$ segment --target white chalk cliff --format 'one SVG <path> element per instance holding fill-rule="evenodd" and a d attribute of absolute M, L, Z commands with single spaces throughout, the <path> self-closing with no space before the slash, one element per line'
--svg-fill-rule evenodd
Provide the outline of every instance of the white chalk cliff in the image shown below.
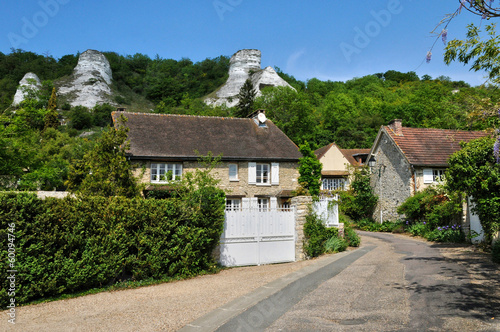
<path fill-rule="evenodd" d="M 112 82 L 112 72 L 109 62 L 103 54 L 97 51 L 89 49 L 80 55 L 78 63 L 73 72 L 69 81 L 62 83 L 58 90 L 58 95 L 64 96 L 73 107 L 78 105 L 92 108 L 97 104 L 112 103 L 111 98 L 112 92 L 110 86 Z"/>
<path fill-rule="evenodd" d="M 269 66 L 261 70 L 261 51 L 254 49 L 245 49 L 237 52 L 232 56 L 230 60 L 229 77 L 225 84 L 215 93 L 216 97 L 209 98 L 205 99 L 205 103 L 209 105 L 221 105 L 225 104 L 229 107 L 237 106 L 238 100 L 237 96 L 246 79 L 250 78 L 256 92 L 256 96 L 260 96 L 262 88 L 269 86 L 283 86 L 293 88 L 284 80 L 279 76 L 273 68 Z"/>
<path fill-rule="evenodd" d="M 35 92 L 36 92 L 40 89 L 41 85 L 42 85 L 40 80 L 37 75 L 31 72 L 28 72 L 22 79 L 19 83 L 19 86 L 14 97 L 13 104 L 14 106 L 20 104 L 26 97 L 27 93 L 26 89 L 30 89 Z"/>

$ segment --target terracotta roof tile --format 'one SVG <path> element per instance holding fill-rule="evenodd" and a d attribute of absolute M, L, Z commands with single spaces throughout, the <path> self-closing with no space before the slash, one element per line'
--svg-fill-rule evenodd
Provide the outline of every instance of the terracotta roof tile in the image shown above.
<path fill-rule="evenodd" d="M 467 142 L 470 140 L 483 137 L 489 135 L 485 132 L 479 131 L 466 131 L 424 128 L 416 128 L 402 127 L 402 135 L 396 135 L 394 131 L 388 126 L 384 126 L 385 130 L 403 152 L 410 163 L 414 165 L 423 166 L 442 166 L 444 167 L 448 165 L 447 161 L 450 156 L 461 148 L 460 142 Z"/>
<path fill-rule="evenodd" d="M 354 166 L 358 166 L 362 165 L 354 158 L 355 155 L 360 154 L 364 154 L 368 155 L 370 153 L 370 149 L 340 149 L 340 150 L 347 160 Z"/>
<path fill-rule="evenodd" d="M 128 134 L 130 144 L 129 153 L 132 158 L 167 158 L 174 159 L 197 158 L 196 150 L 201 155 L 206 155 L 211 152 L 215 155 L 223 154 L 223 159 L 244 160 L 256 159 L 279 160 L 298 160 L 301 156 L 296 145 L 277 127 L 270 120 L 266 121 L 267 128 L 262 128 L 252 119 L 214 117 L 143 113 L 113 112 L 113 121 L 116 123 L 121 114 L 128 119 L 126 125 L 130 130 Z"/>

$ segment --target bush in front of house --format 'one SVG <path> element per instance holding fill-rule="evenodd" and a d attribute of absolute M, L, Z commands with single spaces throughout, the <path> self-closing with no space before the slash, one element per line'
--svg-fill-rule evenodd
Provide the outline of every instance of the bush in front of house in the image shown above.
<path fill-rule="evenodd" d="M 90 197 L 40 200 L 33 194 L 0 194 L 0 251 L 1 277 L 0 301 L 5 305 L 9 303 L 9 285 L 7 267 L 10 263 L 8 259 L 13 258 L 12 270 L 17 270 L 15 277 L 15 298 L 18 305 L 37 299 L 77 292 L 113 284 L 121 280 L 140 280 L 195 275 L 211 269 L 215 263 L 212 253 L 220 238 L 224 222 L 224 193 L 217 188 L 201 187 L 188 194 L 189 198 L 164 200 L 116 197 Z M 15 255 L 9 255 L 9 249 L 15 248 Z"/>
<path fill-rule="evenodd" d="M 316 214 L 311 212 L 306 217 L 306 221 L 304 225 L 305 242 L 304 243 L 304 251 L 308 257 L 316 257 L 324 253 L 331 253 L 343 251 L 349 246 L 356 247 L 360 245 L 360 238 L 347 222 L 344 225 L 344 237 L 341 237 L 337 228 L 330 228 L 326 227 L 324 221 L 319 218 Z"/>
<path fill-rule="evenodd" d="M 361 240 L 359 236 L 349 224 L 344 224 L 344 238 L 349 246 L 354 247 L 359 247 Z"/>
<path fill-rule="evenodd" d="M 350 189 L 346 191 L 339 191 L 339 205 L 340 211 L 349 217 L 353 220 L 358 220 L 371 217 L 378 200 L 378 197 L 373 192 L 373 190 L 370 184 L 370 171 L 368 167 L 362 167 L 354 170 L 353 174 L 354 178 L 350 186 Z"/>
<path fill-rule="evenodd" d="M 462 211 L 461 199 L 458 193 L 446 193 L 441 188 L 429 187 L 422 191 L 417 193 L 413 196 L 407 198 L 403 204 L 398 207 L 397 212 L 405 215 L 410 224 L 413 224 L 425 222 L 429 228 L 433 229 L 441 226 L 452 225 L 460 221 L 460 215 Z"/>

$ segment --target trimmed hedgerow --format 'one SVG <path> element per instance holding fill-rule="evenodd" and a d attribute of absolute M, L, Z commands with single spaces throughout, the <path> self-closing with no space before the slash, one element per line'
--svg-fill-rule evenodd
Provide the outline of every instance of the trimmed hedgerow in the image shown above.
<path fill-rule="evenodd" d="M 1 280 L 0 301 L 6 305 L 12 297 L 8 270 L 15 270 L 15 299 L 17 305 L 41 298 L 76 292 L 112 284 L 121 280 L 138 280 L 195 275 L 210 269 L 215 265 L 212 253 L 222 235 L 224 219 L 224 193 L 215 187 L 202 187 L 192 192 L 189 199 L 172 199 L 166 200 L 114 197 L 90 197 L 40 200 L 33 194 L 0 194 L 0 276 Z M 8 255 L 9 243 L 13 243 L 15 250 L 14 268 L 10 268 Z"/>

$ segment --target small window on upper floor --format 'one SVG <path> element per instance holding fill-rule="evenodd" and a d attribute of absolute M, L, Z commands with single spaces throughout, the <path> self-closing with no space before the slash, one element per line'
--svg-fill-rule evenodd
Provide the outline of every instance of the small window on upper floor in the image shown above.
<path fill-rule="evenodd" d="M 238 165 L 236 164 L 229 164 L 229 180 L 232 181 L 239 181 L 238 174 Z"/>

